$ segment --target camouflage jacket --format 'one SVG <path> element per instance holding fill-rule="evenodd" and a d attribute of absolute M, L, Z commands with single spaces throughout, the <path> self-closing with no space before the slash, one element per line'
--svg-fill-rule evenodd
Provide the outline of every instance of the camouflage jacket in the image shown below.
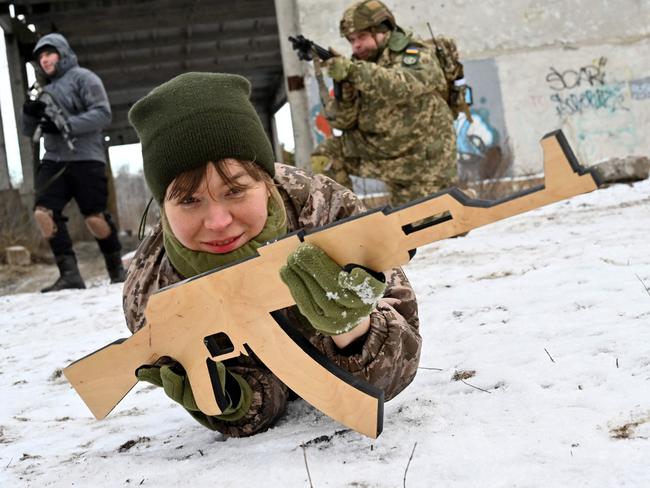
<path fill-rule="evenodd" d="M 376 62 L 358 60 L 354 59 L 348 77 L 343 83 L 344 95 L 342 101 L 330 100 L 325 110 L 332 126 L 343 131 L 344 145 L 348 146 L 345 151 L 346 155 L 368 160 L 388 159 L 421 152 L 424 158 L 428 147 L 432 146 L 438 138 L 447 137 L 454 131 L 451 111 L 445 101 L 447 86 L 444 74 L 434 51 L 421 40 L 399 30 L 391 33 L 387 46 L 380 54 Z"/>
<path fill-rule="evenodd" d="M 385 272 L 388 285 L 384 296 L 371 314 L 370 330 L 364 339 L 342 350 L 335 345 L 331 338 L 321 335 L 300 320 L 294 308 L 285 310 L 287 317 L 315 346 L 333 362 L 357 376 L 382 389 L 386 399 L 392 398 L 409 384 L 415 376 L 420 357 L 421 341 L 415 294 L 402 270 L 396 268 Z M 290 231 L 315 228 L 363 212 L 363 206 L 353 193 L 323 175 L 312 176 L 293 167 L 277 164 L 275 180 L 285 203 Z M 238 422 L 226 422 L 209 416 L 211 427 L 229 436 L 246 436 L 265 430 L 283 413 L 289 394 L 288 388 L 252 355 L 224 361 L 230 372 L 242 375 L 249 383 L 253 391 L 252 405 L 248 413 Z M 149 296 L 159 289 L 177 282 L 182 279 L 171 266 L 163 248 L 161 227 L 159 223 L 140 245 L 129 267 L 123 293 L 123 304 L 127 325 L 133 333 L 145 325 L 144 312 Z"/>

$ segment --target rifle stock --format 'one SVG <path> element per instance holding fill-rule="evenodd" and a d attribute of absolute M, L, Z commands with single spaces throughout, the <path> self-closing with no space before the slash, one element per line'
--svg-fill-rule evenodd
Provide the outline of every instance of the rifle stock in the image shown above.
<path fill-rule="evenodd" d="M 210 416 L 222 412 L 210 362 L 238 356 L 252 350 L 273 373 L 305 400 L 341 423 L 370 437 L 376 437 L 381 433 L 383 413 L 383 393 L 375 387 L 353 377 L 324 358 L 298 333 L 280 320 L 279 310 L 294 304 L 291 294 L 279 277 L 279 270 L 289 255 L 303 240 L 317 245 L 341 265 L 355 263 L 380 271 L 407 264 L 416 248 L 428 243 L 463 233 L 474 228 L 560 200 L 597 189 L 598 182 L 592 173 L 580 167 L 562 133 L 557 131 L 543 138 L 545 184 L 496 202 L 470 199 L 457 189 L 447 190 L 395 209 L 378 209 L 308 232 L 297 232 L 257 249 L 259 256 L 208 272 L 161 290 L 150 297 L 146 310 L 147 325 L 120 345 L 113 344 L 74 363 L 64 370 L 66 376 L 97 418 L 105 417 L 136 383 L 134 371 L 141 365 L 154 363 L 160 356 L 171 356 L 185 366 L 199 409 Z M 216 347 L 211 339 L 220 334 L 227 335 L 232 347 Z"/>
<path fill-rule="evenodd" d="M 65 376 L 75 389 L 97 419 L 104 419 L 137 383 L 135 372 L 138 367 L 145 364 L 154 364 L 159 357 L 150 351 L 143 342 L 145 335 L 134 335 L 128 341 L 120 339 L 72 363 L 62 371 Z"/>

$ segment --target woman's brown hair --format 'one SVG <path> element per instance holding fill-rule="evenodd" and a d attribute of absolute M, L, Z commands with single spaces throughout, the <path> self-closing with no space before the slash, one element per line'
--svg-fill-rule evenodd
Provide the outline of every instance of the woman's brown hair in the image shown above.
<path fill-rule="evenodd" d="M 191 197 L 198 189 L 206 176 L 208 165 L 212 164 L 223 181 L 230 189 L 239 191 L 248 189 L 251 185 L 242 184 L 233 179 L 226 162 L 230 160 L 225 159 L 214 162 L 208 162 L 204 166 L 184 172 L 177 176 L 170 184 L 165 196 L 165 200 L 182 200 Z M 254 162 L 237 160 L 241 165 L 254 180 L 264 182 L 269 192 L 274 185 L 273 180 L 267 172 Z"/>

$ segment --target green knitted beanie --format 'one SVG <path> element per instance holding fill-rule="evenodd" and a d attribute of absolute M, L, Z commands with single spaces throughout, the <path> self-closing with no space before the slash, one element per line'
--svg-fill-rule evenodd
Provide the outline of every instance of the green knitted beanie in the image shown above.
<path fill-rule="evenodd" d="M 195 72 L 182 74 L 159 86 L 133 105 L 128 114 L 129 121 L 134 127 L 142 144 L 143 166 L 146 181 L 155 199 L 162 203 L 168 185 L 181 173 L 200 167 L 211 161 L 215 162 L 225 158 L 233 158 L 255 162 L 274 177 L 274 154 L 259 117 L 249 99 L 251 88 L 249 81 L 241 76 L 229 74 Z"/>

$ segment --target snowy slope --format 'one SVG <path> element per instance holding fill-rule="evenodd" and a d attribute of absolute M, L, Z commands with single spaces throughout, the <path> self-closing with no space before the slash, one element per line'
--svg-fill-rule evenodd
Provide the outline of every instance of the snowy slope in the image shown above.
<path fill-rule="evenodd" d="M 128 333 L 121 312 L 120 285 L 101 285 L 84 291 L 0 296 L 0 389 L 0 486 L 229 486 L 401 487 L 427 487 L 650 487 L 650 291 L 650 256 L 648 243 L 650 180 L 632 186 L 619 185 L 522 215 L 421 249 L 406 270 L 418 294 L 424 347 L 420 372 L 411 386 L 385 407 L 384 433 L 375 441 L 346 430 L 301 401 L 293 402 L 285 418 L 272 430 L 248 439 L 226 439 L 198 425 L 158 389 L 139 384 L 105 421 L 96 421 L 59 372 L 66 364 Z"/>

